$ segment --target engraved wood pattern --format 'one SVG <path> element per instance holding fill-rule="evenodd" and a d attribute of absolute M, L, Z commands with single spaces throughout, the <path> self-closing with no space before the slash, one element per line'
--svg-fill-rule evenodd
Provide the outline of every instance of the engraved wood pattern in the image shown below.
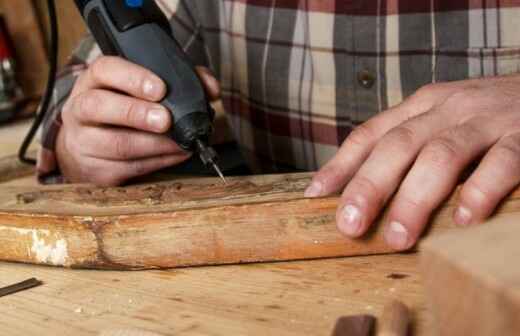
<path fill-rule="evenodd" d="M 335 225 L 335 212 L 339 196 L 310 199 L 303 198 L 303 192 L 310 180 L 311 174 L 270 175 L 231 178 L 227 187 L 214 178 L 185 179 L 115 188 L 97 188 L 86 185 L 75 185 L 36 187 L 4 187 L 0 197 L 0 259 L 5 260 L 83 268 L 138 269 L 301 259 L 376 254 L 392 252 L 383 241 L 381 225 L 375 225 L 374 230 L 362 239 L 348 239 L 338 232 Z M 454 229 L 451 217 L 453 197 L 433 218 L 431 227 L 434 232 Z M 505 212 L 519 209 L 518 193 L 514 193 L 499 211 Z"/>

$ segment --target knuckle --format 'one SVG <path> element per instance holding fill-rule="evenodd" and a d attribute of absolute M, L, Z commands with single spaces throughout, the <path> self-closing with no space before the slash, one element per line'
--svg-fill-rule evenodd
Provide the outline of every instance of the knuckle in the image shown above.
<path fill-rule="evenodd" d="M 470 119 L 469 121 L 464 124 L 455 126 L 444 131 L 440 134 L 441 138 L 451 139 L 460 143 L 467 143 L 482 136 L 481 131 L 476 127 L 474 122 Z"/>
<path fill-rule="evenodd" d="M 127 84 L 129 88 L 132 92 L 142 92 L 144 87 L 145 78 L 146 76 L 143 71 L 137 70 L 137 69 L 128 73 Z"/>
<path fill-rule="evenodd" d="M 121 116 L 122 122 L 130 126 L 134 126 L 144 125 L 146 122 L 144 113 L 145 109 L 142 106 L 140 102 L 136 101 L 130 101 L 122 107 Z"/>
<path fill-rule="evenodd" d="M 475 88 L 471 87 L 467 87 L 456 91 L 449 95 L 446 100 L 441 104 L 446 107 L 450 107 L 450 110 L 469 112 L 472 112 L 472 107 L 474 107 L 477 101 L 479 97 L 479 90 Z"/>
<path fill-rule="evenodd" d="M 345 185 L 346 181 L 349 176 L 346 170 L 340 163 L 334 162 L 330 162 L 316 173 L 313 178 L 313 181 L 321 184 L 324 188 L 330 192 L 335 192 L 341 189 Z"/>
<path fill-rule="evenodd" d="M 428 209 L 432 206 L 431 205 L 427 200 L 420 198 L 414 198 L 413 195 L 416 194 L 412 192 L 410 193 L 402 190 L 396 198 L 395 202 L 399 202 L 400 206 L 405 209 L 422 210 Z"/>
<path fill-rule="evenodd" d="M 359 175 L 352 180 L 350 184 L 347 188 L 350 191 L 354 190 L 356 194 L 360 192 L 367 196 L 371 200 L 375 201 L 378 206 L 381 206 L 383 202 L 383 198 L 382 198 L 384 194 L 382 189 L 371 179 L 365 176 Z"/>
<path fill-rule="evenodd" d="M 422 158 L 435 165 L 441 168 L 449 167 L 458 158 L 458 154 L 457 145 L 450 139 L 441 137 L 433 140 L 425 146 L 421 154 Z"/>
<path fill-rule="evenodd" d="M 89 68 L 88 72 L 92 80 L 96 82 L 103 82 L 104 79 L 107 71 L 111 66 L 112 58 L 108 56 L 101 56 L 96 59 Z"/>
<path fill-rule="evenodd" d="M 518 136 L 507 136 L 497 143 L 497 144 L 492 150 L 493 153 L 505 168 L 509 171 L 520 171 L 520 141 L 518 141 Z"/>
<path fill-rule="evenodd" d="M 461 194 L 461 198 L 463 202 L 472 206 L 476 208 L 484 208 L 492 206 L 494 198 L 491 191 L 486 189 L 475 181 L 468 181 L 464 186 Z"/>
<path fill-rule="evenodd" d="M 352 131 L 346 139 L 344 144 L 349 145 L 360 146 L 364 146 L 372 142 L 375 137 L 374 132 L 369 124 L 365 123 L 358 126 L 354 129 Z"/>
<path fill-rule="evenodd" d="M 419 99 L 428 99 L 432 98 L 435 94 L 437 90 L 437 84 L 432 83 L 428 83 L 419 88 L 413 95 L 414 98 Z"/>
<path fill-rule="evenodd" d="M 130 171 L 132 176 L 140 176 L 145 174 L 148 172 L 143 162 L 139 160 L 135 160 L 135 161 L 130 162 Z"/>
<path fill-rule="evenodd" d="M 96 115 L 99 103 L 101 99 L 99 92 L 96 90 L 90 90 L 80 94 L 77 98 L 78 105 L 74 112 L 79 120 L 87 120 L 91 119 Z"/>
<path fill-rule="evenodd" d="M 132 146 L 131 141 L 129 136 L 121 135 L 116 135 L 114 134 L 112 139 L 111 140 L 112 145 L 113 143 L 114 152 L 115 156 L 120 159 L 126 160 L 130 158 L 131 154 L 131 150 Z"/>
<path fill-rule="evenodd" d="M 126 124 L 127 125 L 131 124 L 133 117 L 134 112 L 136 108 L 135 107 L 135 103 L 131 102 L 127 102 L 127 103 L 120 107 L 121 108 L 119 117 L 122 123 Z"/>
<path fill-rule="evenodd" d="M 402 125 L 395 128 L 390 131 L 381 142 L 384 147 L 389 146 L 396 150 L 400 152 L 406 152 L 411 148 L 411 144 L 417 139 L 417 135 L 415 131 L 411 128 L 407 126 Z"/>

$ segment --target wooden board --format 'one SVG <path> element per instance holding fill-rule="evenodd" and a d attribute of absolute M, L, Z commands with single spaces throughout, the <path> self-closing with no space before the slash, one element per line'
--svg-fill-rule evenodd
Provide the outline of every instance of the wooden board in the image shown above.
<path fill-rule="evenodd" d="M 422 265 L 425 281 L 436 318 L 438 335 L 471 335 L 475 336 L 510 335 L 518 335 L 520 327 L 520 218 L 515 214 L 503 214 L 489 223 L 469 230 L 462 235 L 446 234 L 428 239 L 422 246 Z"/>
<path fill-rule="evenodd" d="M 335 225 L 335 213 L 338 196 L 315 199 L 304 198 L 303 193 L 310 180 L 310 174 L 288 174 L 230 178 L 227 186 L 215 178 L 182 180 L 117 188 L 100 188 L 72 185 L 34 188 L 4 187 L 0 196 L 0 259 L 4 260 L 74 267 L 121 269 L 161 268 L 183 266 L 287 260 L 373 254 L 393 252 L 384 242 L 381 225 L 364 239 L 348 239 L 338 232 Z M 441 231 L 453 227 L 449 214 L 434 221 L 434 231 Z"/>
<path fill-rule="evenodd" d="M 67 335 L 82 336 L 88 335 L 99 336 L 103 332 L 136 329 L 167 335 L 197 336 L 264 335 L 290 336 L 295 335 L 330 336 L 338 317 L 348 315 L 369 314 L 380 318 L 385 305 L 392 299 L 403 300 L 413 313 L 413 336 L 430 336 L 431 321 L 424 296 L 422 281 L 417 269 L 417 254 L 326 259 L 305 261 L 198 267 L 132 272 L 88 270 L 79 270 L 0 262 L 0 286 L 35 277 L 45 282 L 42 286 L 0 299 L 0 336 L 38 335 L 43 336 Z"/>

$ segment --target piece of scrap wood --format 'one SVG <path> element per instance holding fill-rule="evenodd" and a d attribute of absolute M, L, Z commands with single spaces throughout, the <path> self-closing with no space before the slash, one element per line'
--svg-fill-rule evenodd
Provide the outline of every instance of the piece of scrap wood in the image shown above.
<path fill-rule="evenodd" d="M 337 319 L 332 335 L 333 336 L 369 336 L 373 334 L 375 323 L 375 317 L 371 315 L 354 315 L 350 316 L 344 316 Z"/>
<path fill-rule="evenodd" d="M 43 282 L 35 278 L 31 278 L 26 280 L 25 280 L 15 284 L 0 288 L 0 297 L 16 293 L 17 292 L 31 288 L 41 285 Z"/>
<path fill-rule="evenodd" d="M 312 177 L 310 173 L 237 177 L 231 178 L 226 186 L 219 179 L 211 178 L 186 179 L 114 188 L 100 188 L 84 185 L 62 185 L 31 187 L 5 187 L 0 192 L 0 260 L 14 261 L 81 268 L 130 269 L 165 268 L 183 266 L 290 260 L 389 253 L 394 252 L 385 242 L 381 223 L 384 216 L 373 226 L 373 230 L 362 239 L 348 239 L 336 229 L 335 216 L 339 195 L 319 198 L 305 198 L 303 194 Z M 454 201 L 450 200 L 432 217 L 430 234 L 453 230 L 452 213 Z M 514 193 L 499 211 L 515 211 L 520 209 L 519 193 Z"/>
<path fill-rule="evenodd" d="M 435 318 L 438 335 L 461 335 L 484 336 L 499 335 L 503 336 L 518 335 L 520 328 L 520 218 L 514 214 L 502 214 L 489 222 L 467 230 L 464 234 L 445 234 L 429 238 L 421 245 L 421 267 L 429 299 Z"/>

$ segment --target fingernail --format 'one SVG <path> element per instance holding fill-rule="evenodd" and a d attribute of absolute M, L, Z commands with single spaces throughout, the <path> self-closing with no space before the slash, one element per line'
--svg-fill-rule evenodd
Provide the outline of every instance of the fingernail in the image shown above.
<path fill-rule="evenodd" d="M 406 228 L 400 223 L 396 221 L 392 221 L 389 225 L 386 233 L 385 238 L 387 242 L 391 247 L 395 249 L 400 250 L 407 248 L 408 242 L 408 232 Z"/>
<path fill-rule="evenodd" d="M 342 226 L 343 232 L 350 236 L 359 236 L 359 231 L 361 227 L 361 211 L 356 206 L 348 204 L 344 208 L 342 212 L 343 224 Z"/>
<path fill-rule="evenodd" d="M 165 130 L 165 126 L 167 123 L 167 115 L 165 109 L 161 108 L 156 108 L 148 111 L 146 119 L 148 126 L 152 129 L 156 131 L 160 132 Z"/>
<path fill-rule="evenodd" d="M 323 187 L 322 183 L 317 181 L 313 181 L 305 191 L 304 194 L 305 197 L 310 197 L 308 198 L 316 197 L 320 196 L 322 191 Z"/>
<path fill-rule="evenodd" d="M 463 206 L 459 206 L 456 210 L 454 214 L 454 220 L 456 224 L 462 226 L 466 226 L 470 224 L 472 219 L 472 215 L 471 211 L 467 208 Z"/>
<path fill-rule="evenodd" d="M 158 84 L 156 80 L 152 80 L 148 79 L 144 81 L 143 86 L 143 91 L 146 96 L 153 98 L 157 98 L 157 99 L 161 97 L 163 93 L 163 89 L 162 85 Z"/>

